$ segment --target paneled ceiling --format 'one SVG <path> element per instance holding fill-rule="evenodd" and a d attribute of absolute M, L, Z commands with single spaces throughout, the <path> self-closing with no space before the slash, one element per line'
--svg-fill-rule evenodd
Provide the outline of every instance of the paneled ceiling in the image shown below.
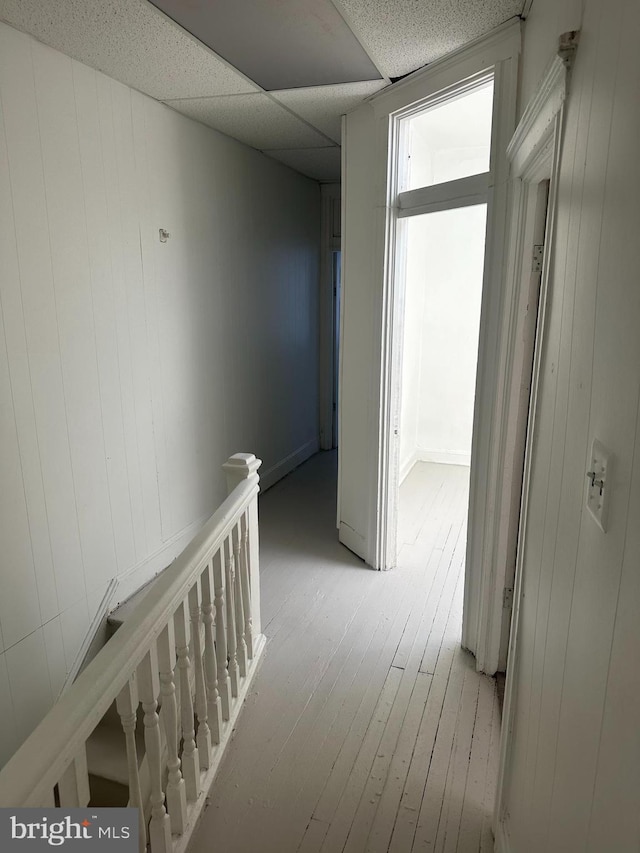
<path fill-rule="evenodd" d="M 443 56 L 522 12 L 523 0 L 154 0 L 154 5 L 146 0 L 0 0 L 0 18 L 55 48 L 169 105 L 178 111 L 264 152 L 303 174 L 322 182 L 340 179 L 340 116 L 391 82 Z"/>

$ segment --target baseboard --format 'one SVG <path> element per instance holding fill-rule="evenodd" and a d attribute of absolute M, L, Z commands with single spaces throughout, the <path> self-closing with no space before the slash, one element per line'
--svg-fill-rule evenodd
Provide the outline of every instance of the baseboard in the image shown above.
<path fill-rule="evenodd" d="M 494 853 L 511 853 L 511 847 L 510 845 L 508 831 L 504 821 L 500 820 L 497 824 L 494 835 Z"/>
<path fill-rule="evenodd" d="M 210 790 L 227 747 L 230 742 L 249 689 L 257 673 L 266 645 L 266 638 L 262 633 L 257 639 L 255 655 L 251 664 L 251 668 L 239 691 L 239 695 L 229 719 L 224 724 L 220 742 L 212 757 L 210 766 L 206 771 L 201 773 L 200 792 L 196 801 L 189 805 L 188 817 L 184 833 L 180 836 L 173 836 L 173 844 L 172 853 L 185 853 L 192 837 L 198 826 L 207 803 Z"/>
<path fill-rule="evenodd" d="M 399 474 L 399 485 L 401 485 L 409 474 L 417 462 L 420 461 L 417 451 L 415 451 L 401 464 Z"/>
<path fill-rule="evenodd" d="M 260 484 L 261 492 L 264 492 L 280 480 L 313 455 L 319 451 L 319 439 L 316 437 L 291 453 L 279 462 L 263 472 L 260 472 Z"/>
<path fill-rule="evenodd" d="M 470 453 L 461 453 L 449 451 L 429 450 L 418 449 L 416 453 L 416 461 L 443 464 L 459 465 L 469 467 L 471 459 Z"/>

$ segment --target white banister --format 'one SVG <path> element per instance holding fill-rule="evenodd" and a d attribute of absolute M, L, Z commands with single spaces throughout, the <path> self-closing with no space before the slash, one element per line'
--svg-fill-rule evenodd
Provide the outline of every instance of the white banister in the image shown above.
<path fill-rule="evenodd" d="M 155 643 L 153 644 L 138 667 L 138 688 L 144 716 L 144 737 L 146 753 L 149 769 L 151 789 L 151 817 L 149 827 L 149 837 L 151 848 L 155 853 L 168 853 L 171 849 L 171 835 L 170 820 L 164 804 L 164 793 L 162 787 L 162 752 L 159 719 L 157 711 L 157 697 L 160 691 L 158 659 Z"/>
<path fill-rule="evenodd" d="M 247 672 L 247 648 L 245 636 L 245 618 L 243 602 L 243 592 L 241 578 L 241 549 L 240 532 L 239 523 L 234 528 L 232 533 L 234 577 L 234 595 L 237 649 L 237 654 L 240 676 L 244 678 Z"/>
<path fill-rule="evenodd" d="M 245 630 L 245 635 L 248 657 L 251 661 L 254 656 L 252 607 L 249 567 L 249 545 L 248 522 L 246 511 L 241 517 L 240 538 L 240 571 L 243 601 Z"/>
<path fill-rule="evenodd" d="M 188 610 L 184 600 L 179 606 L 174 618 L 177 658 L 177 666 L 179 674 L 180 702 L 180 716 L 183 742 L 182 763 L 182 770 L 185 781 L 187 800 L 191 802 L 196 801 L 199 791 L 199 784 L 200 766 L 197 746 L 195 738 L 195 727 L 194 712 L 191 688 L 191 663 L 189 655 L 189 625 Z"/>
<path fill-rule="evenodd" d="M 252 628 L 254 636 L 261 635 L 260 585 L 259 578 L 259 547 L 258 508 L 257 500 L 249 503 L 246 510 L 248 522 L 248 556 L 251 597 Z M 227 486 L 229 495 L 244 482 L 252 484 L 255 488 L 259 490 L 259 482 L 258 471 L 261 463 L 253 454 L 239 453 L 233 455 L 223 466 L 227 479 Z"/>
<path fill-rule="evenodd" d="M 161 689 L 162 717 L 168 754 L 167 761 L 168 778 L 166 792 L 167 806 L 170 818 L 172 833 L 180 835 L 184 832 L 187 819 L 186 789 L 181 770 L 181 763 L 178 752 L 178 718 L 174 671 L 176 666 L 175 631 L 172 619 L 164 629 L 158 641 L 158 658 Z"/>
<path fill-rule="evenodd" d="M 137 711 L 139 702 L 136 677 L 134 673 L 126 683 L 116 698 L 116 706 L 124 733 L 129 785 L 129 801 L 130 805 L 137 808 L 139 813 L 139 850 L 143 853 L 146 848 L 146 830 L 144 808 L 142 800 L 136 740 L 135 736 L 137 717 Z"/>
<path fill-rule="evenodd" d="M 202 595 L 202 614 L 205 636 L 205 677 L 207 694 L 208 716 L 213 744 L 219 744 L 222 730 L 222 711 L 221 700 L 218 687 L 218 677 L 215 641 L 214 615 L 212 569 L 212 565 L 208 564 L 201 577 Z"/>
<path fill-rule="evenodd" d="M 259 461 L 252 454 L 236 454 L 223 466 L 231 493 L 180 555 L 153 583 L 136 608 L 0 772 L 0 807 L 55 805 L 54 788 L 61 807 L 103 806 L 90 789 L 91 765 L 87 768 L 87 743 L 98 725 L 110 725 L 108 711 L 114 700 L 121 725 L 121 750 L 126 757 L 130 805 L 138 808 L 140 816 L 140 850 L 152 853 L 182 853 L 204 803 L 265 644 L 260 632 L 257 509 Z M 144 713 L 144 755 L 139 754 L 136 731 L 139 702 Z M 151 808 L 147 833 L 144 808 Z"/>
<path fill-rule="evenodd" d="M 235 619 L 235 575 L 234 558 L 231 537 L 227 537 L 224 544 L 225 568 L 226 610 L 228 667 L 232 696 L 237 698 L 239 687 L 239 669 L 237 655 L 237 639 Z"/>
<path fill-rule="evenodd" d="M 214 589 L 215 593 L 214 599 L 216 615 L 216 645 L 218 677 L 218 682 L 222 708 L 222 714 L 225 721 L 230 719 L 231 695 L 231 687 L 228 666 L 226 618 L 224 557 L 221 547 L 215 554 L 213 560 Z"/>
<path fill-rule="evenodd" d="M 199 755 L 200 768 L 206 770 L 209 766 L 211 755 L 211 735 L 208 723 L 208 709 L 204 673 L 204 660 L 200 629 L 200 607 L 198 585 L 194 583 L 188 597 L 191 620 L 191 631 L 193 655 L 193 664 L 195 672 L 195 706 L 198 723 L 197 740 Z"/>

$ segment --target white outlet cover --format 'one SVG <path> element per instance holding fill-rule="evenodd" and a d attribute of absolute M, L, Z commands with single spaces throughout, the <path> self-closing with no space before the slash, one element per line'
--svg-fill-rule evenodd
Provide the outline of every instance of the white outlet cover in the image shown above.
<path fill-rule="evenodd" d="M 607 528 L 607 513 L 612 482 L 611 475 L 611 454 L 598 439 L 594 439 L 587 474 L 586 505 L 593 519 L 604 533 Z"/>

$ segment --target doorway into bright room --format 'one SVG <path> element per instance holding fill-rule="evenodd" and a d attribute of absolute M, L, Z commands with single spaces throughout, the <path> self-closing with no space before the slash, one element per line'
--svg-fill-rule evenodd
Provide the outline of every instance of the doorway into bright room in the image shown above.
<path fill-rule="evenodd" d="M 440 99 L 402 122 L 400 141 L 406 156 L 396 237 L 398 292 L 405 297 L 399 303 L 402 336 L 399 399 L 399 436 L 397 444 L 399 492 L 397 530 L 397 550 L 433 540 L 435 553 L 430 561 L 444 579 L 449 575 L 449 567 L 436 566 L 442 554 L 449 560 L 453 598 L 462 598 L 478 347 L 484 275 L 493 98 L 493 76 L 486 75 L 447 99 Z"/>

